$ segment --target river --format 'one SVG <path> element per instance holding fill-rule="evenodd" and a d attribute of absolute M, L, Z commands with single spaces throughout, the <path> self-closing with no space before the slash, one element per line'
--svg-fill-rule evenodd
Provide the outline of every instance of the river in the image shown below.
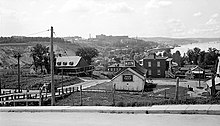
<path fill-rule="evenodd" d="M 199 43 L 195 43 L 183 45 L 180 45 L 180 47 L 176 47 L 170 51 L 172 52 L 170 53 L 175 53 L 178 49 L 183 57 L 183 54 L 187 52 L 189 50 L 187 49 L 192 49 L 196 47 L 200 48 L 202 52 L 203 50 L 207 51 L 209 47 L 215 48 L 219 50 L 220 50 L 220 41 L 215 41 L 217 42 L 213 42 Z"/>
<path fill-rule="evenodd" d="M 3 126 L 72 126 L 70 125 L 79 126 L 219 126 L 220 124 L 220 116 L 218 115 L 203 115 L 173 114 L 119 114 L 97 113 L 72 113 L 50 112 L 52 113 L 46 112 L 35 112 L 37 113 L 24 112 L 18 113 L 20 112 L 0 112 L 0 125 Z"/>

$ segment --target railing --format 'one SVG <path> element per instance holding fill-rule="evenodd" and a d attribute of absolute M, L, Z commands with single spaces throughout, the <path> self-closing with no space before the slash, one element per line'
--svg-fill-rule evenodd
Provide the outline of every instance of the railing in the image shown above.
<path fill-rule="evenodd" d="M 89 72 L 94 71 L 95 67 L 94 69 L 94 66 L 90 65 L 91 66 L 81 67 L 57 67 L 57 69 L 58 71 L 56 72 L 61 73 L 62 71 L 63 68 L 63 73 L 67 75 L 76 75 L 85 73 Z"/>
<path fill-rule="evenodd" d="M 27 106 L 29 102 L 38 102 L 40 106 L 43 100 L 47 100 L 51 98 L 51 93 L 46 92 L 42 91 L 38 90 L 40 91 L 34 92 L 17 93 L 5 94 L 0 96 L 0 104 L 4 106 L 8 104 L 13 103 L 14 107 L 15 105 L 15 103 L 22 102 L 26 102 L 26 104 Z M 79 91 L 79 88 L 77 87 L 67 87 L 69 88 L 65 88 L 62 90 L 63 89 L 58 89 L 56 93 L 55 91 L 55 97 L 59 97 L 65 94 L 69 94 L 75 92 L 75 91 Z"/>

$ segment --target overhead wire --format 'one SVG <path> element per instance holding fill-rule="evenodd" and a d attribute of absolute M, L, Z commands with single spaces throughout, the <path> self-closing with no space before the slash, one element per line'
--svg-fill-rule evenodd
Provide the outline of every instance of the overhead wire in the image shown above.
<path fill-rule="evenodd" d="M 34 35 L 42 33 L 49 31 L 50 31 L 50 29 L 46 29 L 48 30 L 45 30 L 33 33 L 26 35 L 27 36 Z"/>

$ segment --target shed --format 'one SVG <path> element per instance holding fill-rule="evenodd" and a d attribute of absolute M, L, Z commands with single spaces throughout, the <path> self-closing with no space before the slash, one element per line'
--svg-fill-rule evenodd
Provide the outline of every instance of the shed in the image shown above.
<path fill-rule="evenodd" d="M 220 91 L 220 77 L 216 76 L 215 79 L 215 84 L 216 92 Z M 210 88 L 212 87 L 212 79 L 211 79 L 207 81 L 206 82 L 206 83 L 209 89 Z"/>
<path fill-rule="evenodd" d="M 116 76 L 111 80 L 113 84 L 114 86 L 115 84 L 115 89 L 118 90 L 136 91 L 140 91 L 144 90 L 145 81 L 146 81 L 145 77 L 147 70 L 134 61 L 125 61 L 125 67 L 117 73 L 116 72 Z"/>

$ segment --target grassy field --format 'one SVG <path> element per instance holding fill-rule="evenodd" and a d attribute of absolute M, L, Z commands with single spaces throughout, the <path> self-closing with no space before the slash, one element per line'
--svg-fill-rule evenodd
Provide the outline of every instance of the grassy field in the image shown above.
<path fill-rule="evenodd" d="M 155 104 L 159 104 L 168 100 L 170 100 L 174 99 L 175 95 L 175 86 L 171 85 L 158 85 L 153 91 L 149 92 L 143 92 L 145 93 L 139 92 L 133 92 L 119 91 L 115 91 L 114 97 L 116 106 L 147 106 Z M 104 106 L 109 106 L 113 105 L 113 101 L 112 84 L 110 83 L 104 83 L 85 89 L 82 93 L 82 97 L 83 105 L 88 106 L 95 106 L 99 105 Z M 56 105 L 64 105 L 68 106 L 75 105 L 80 105 L 80 92 L 75 92 L 66 98 L 58 101 Z M 179 99 L 186 100 L 189 96 L 185 93 L 187 92 L 187 88 L 183 87 L 179 87 Z"/>
<path fill-rule="evenodd" d="M 51 78 L 50 75 L 24 75 L 26 76 L 21 76 L 20 83 L 21 89 L 38 90 L 39 88 L 39 87 L 43 86 L 44 83 L 46 83 L 50 82 Z M 8 89 L 14 89 L 18 88 L 18 84 L 17 75 L 5 75 L 1 77 L 2 81 L 1 88 Z M 63 85 L 65 86 L 72 85 L 78 83 L 83 82 L 82 80 L 76 77 L 66 76 L 64 76 L 63 81 Z M 55 87 L 61 87 L 62 83 L 62 76 L 56 75 L 54 76 L 55 80 Z"/>

